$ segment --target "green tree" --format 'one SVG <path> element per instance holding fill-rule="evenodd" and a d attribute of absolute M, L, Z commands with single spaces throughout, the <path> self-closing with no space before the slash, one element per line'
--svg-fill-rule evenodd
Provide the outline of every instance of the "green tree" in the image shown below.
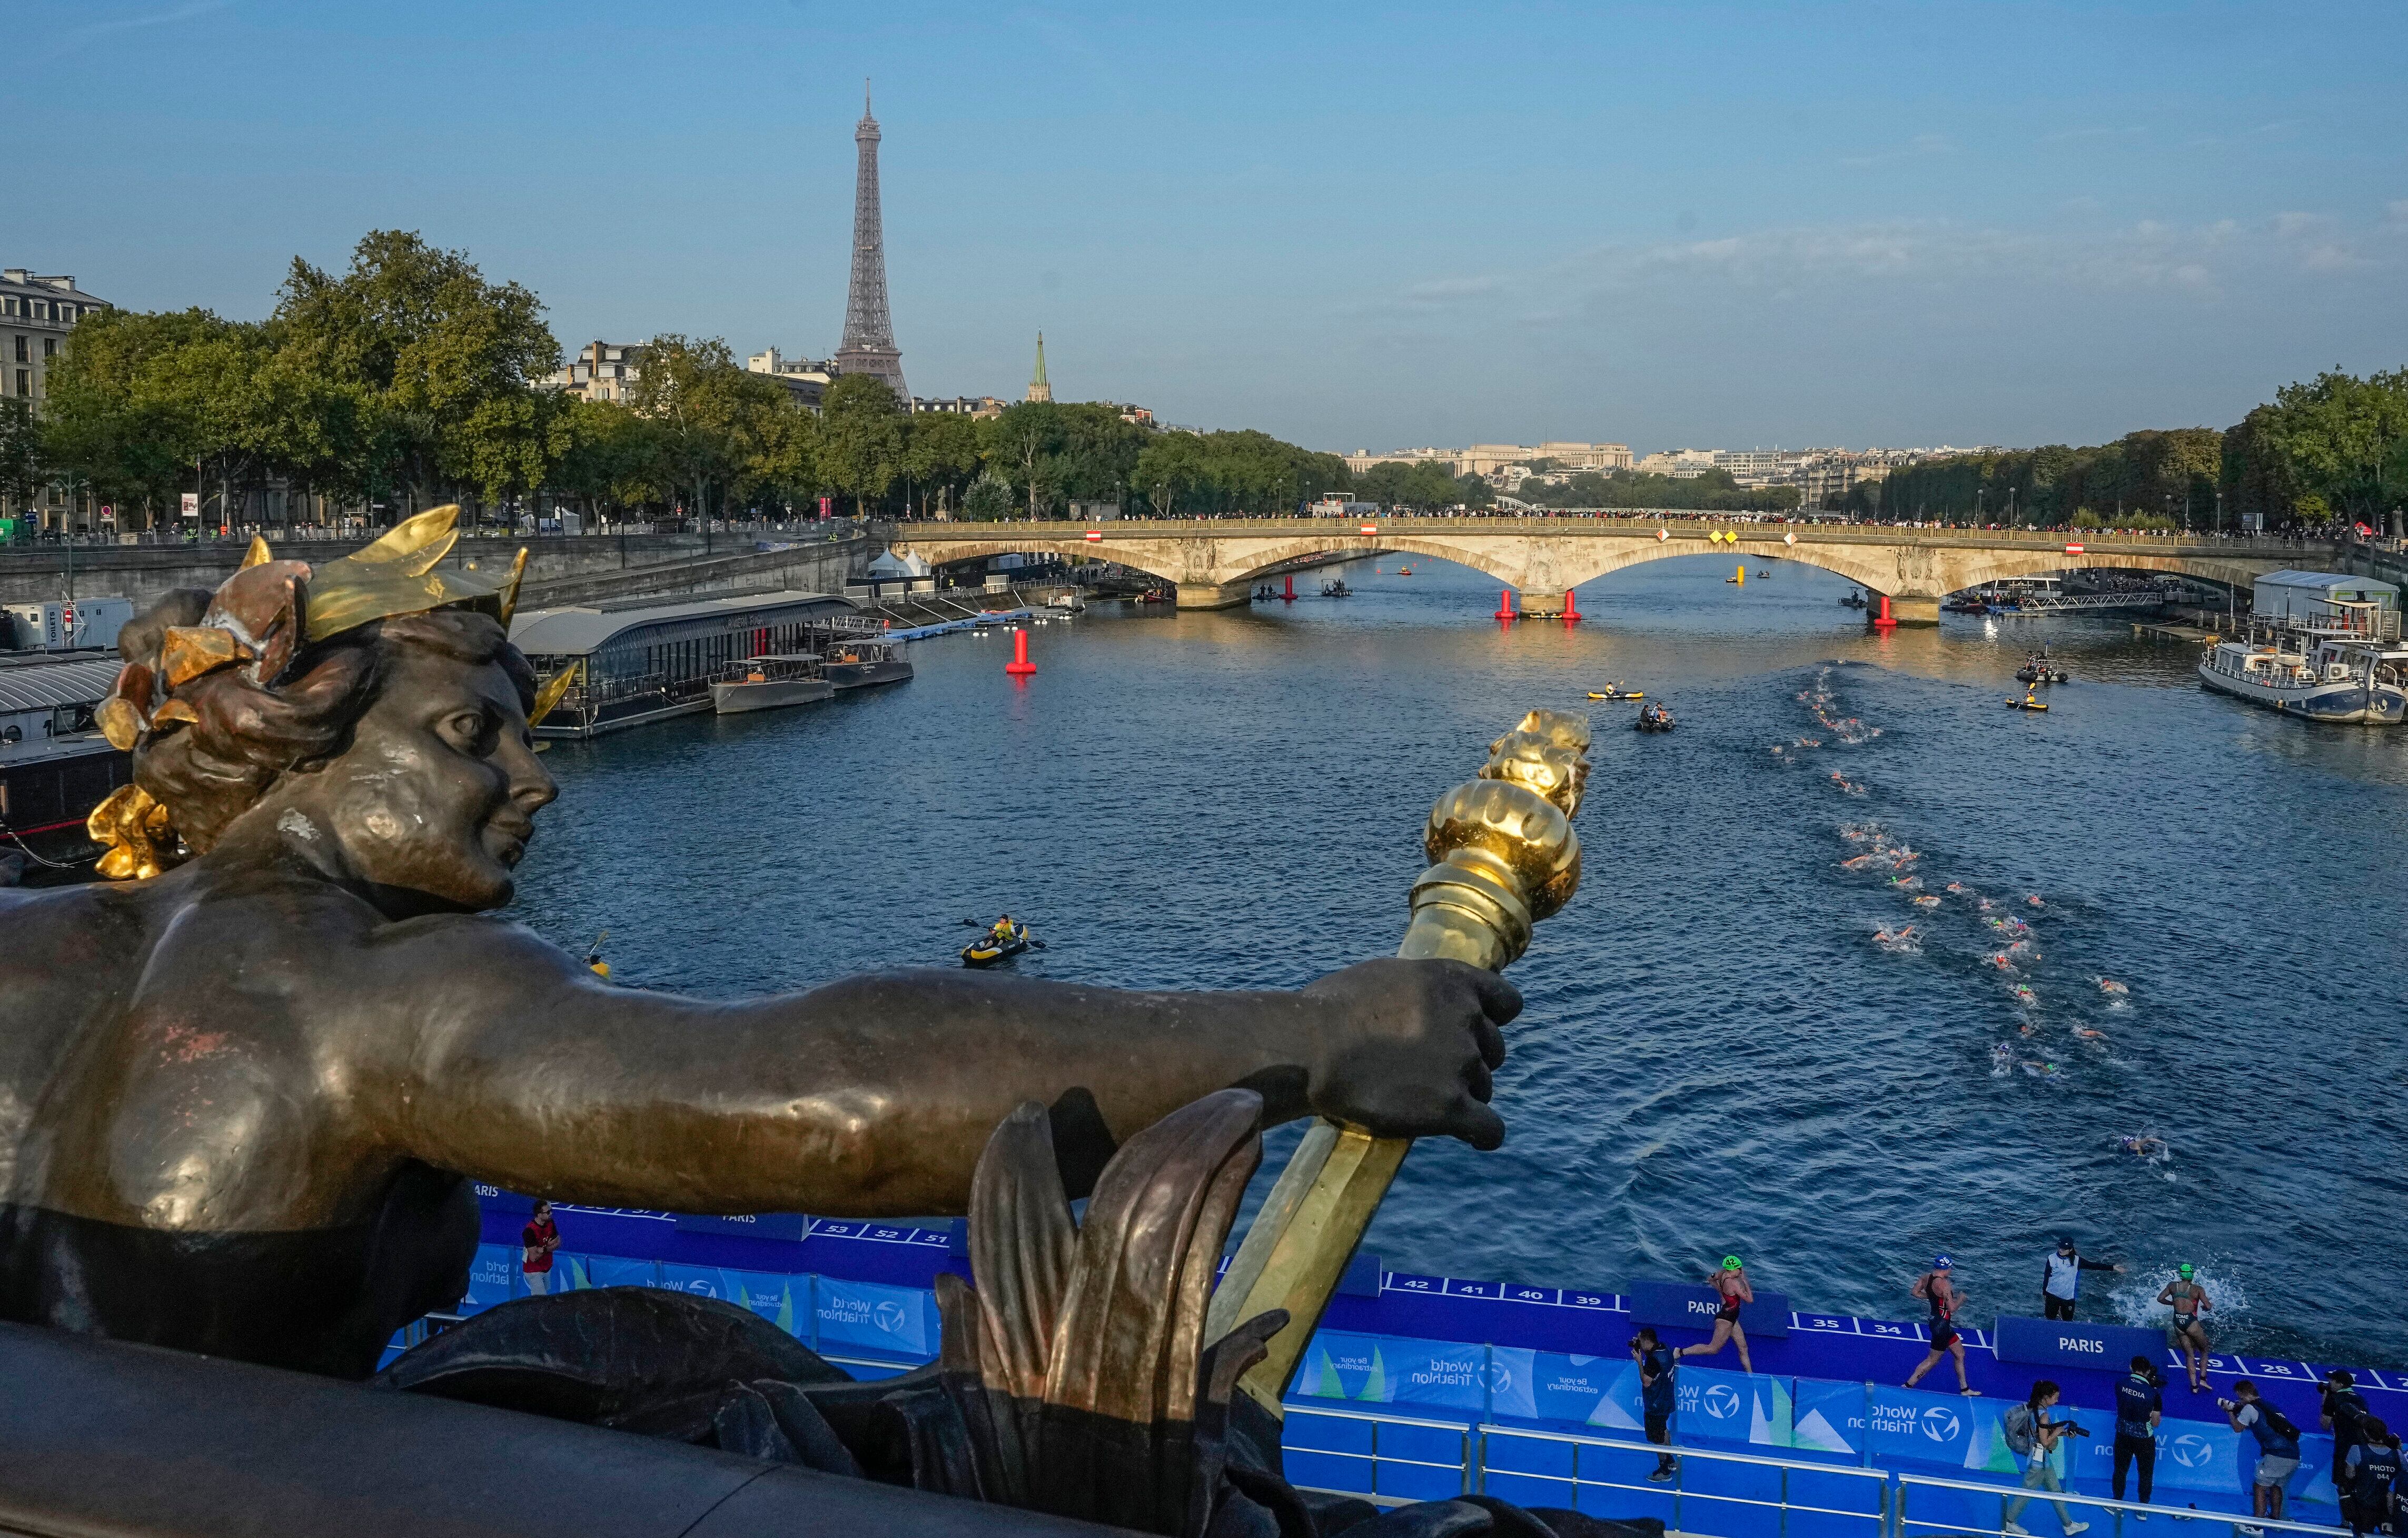
<path fill-rule="evenodd" d="M 28 508 L 50 479 L 50 470 L 41 423 L 35 414 L 31 401 L 22 397 L 0 398 L 0 496 L 20 509 Z"/>
<path fill-rule="evenodd" d="M 351 396 L 358 405 L 351 479 L 366 493 L 400 492 L 414 505 L 461 484 L 505 496 L 538 484 L 572 439 L 557 423 L 566 404 L 536 384 L 559 365 L 560 348 L 541 321 L 542 304 L 518 283 L 490 284 L 465 252 L 432 248 L 415 232 L 379 230 L 363 237 L 339 277 L 294 258 L 271 323 L 278 350 L 302 376 Z"/>
<path fill-rule="evenodd" d="M 2277 391 L 2273 411 L 2261 427 L 2266 440 L 2286 459 L 2293 478 L 2306 490 L 2321 496 L 2333 514 L 2372 523 L 2383 517 L 2401 488 L 2388 481 L 2387 466 L 2399 440 L 2408 436 L 2408 368 L 2359 379 L 2332 370 L 2305 384 L 2294 383 Z"/>
<path fill-rule="evenodd" d="M 854 498 L 856 514 L 867 516 L 870 502 L 882 502 L 906 470 L 907 409 L 884 381 L 868 375 L 850 375 L 837 378 L 826 389 L 822 404 L 820 438 L 822 466 L 832 484 Z"/>
<path fill-rule="evenodd" d="M 920 499 L 920 510 L 924 513 L 932 500 L 948 507 L 956 503 L 983 467 L 978 421 L 966 415 L 948 412 L 920 412 L 908 418 L 903 466 L 905 476 Z"/>
<path fill-rule="evenodd" d="M 681 496 L 691 496 L 684 510 L 698 520 L 725 515 L 729 505 L 773 488 L 781 476 L 796 473 L 796 443 L 803 430 L 786 419 L 799 411 L 783 384 L 769 376 L 752 373 L 737 365 L 724 340 L 663 334 L 644 345 L 638 364 L 639 373 L 629 392 L 629 408 L 650 422 L 661 468 Z"/>
<path fill-rule="evenodd" d="M 964 494 L 961 510 L 966 519 L 985 522 L 999 521 L 1009 518 L 1015 505 L 1010 486 L 1002 479 L 988 472 L 974 480 Z"/>
<path fill-rule="evenodd" d="M 575 399 L 566 416 L 570 442 L 548 482 L 552 490 L 580 504 L 588 514 L 599 516 L 607 511 L 666 506 L 677 492 L 676 475 L 659 424 L 627 407 L 609 401 Z"/>

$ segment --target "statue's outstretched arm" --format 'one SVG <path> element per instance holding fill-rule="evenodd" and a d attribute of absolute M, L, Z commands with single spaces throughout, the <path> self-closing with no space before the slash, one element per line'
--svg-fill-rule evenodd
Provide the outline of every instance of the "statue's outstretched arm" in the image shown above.
<path fill-rule="evenodd" d="M 485 919 L 404 923 L 371 946 L 374 971 L 408 973 L 406 1018 L 392 1022 L 389 1092 L 376 1098 L 395 1142 L 426 1162 L 521 1189 L 582 1201 L 707 1212 L 803 1210 L 838 1216 L 960 1212 L 978 1155 L 993 1127 L 1021 1102 L 1086 1090 L 1114 1138 L 1123 1138 L 1189 1100 L 1237 1083 L 1261 1090 L 1272 1120 L 1319 1112 L 1386 1133 L 1449 1133 L 1492 1147 L 1503 1130 L 1487 1103 L 1490 1067 L 1503 1056 L 1497 1026 L 1518 1009 L 1518 996 L 1491 974 L 1451 963 L 1383 960 L 1345 970 L 1297 992 L 1144 993 L 945 970 L 861 975 L 804 994 L 720 1004 L 605 985 L 528 931 Z"/>

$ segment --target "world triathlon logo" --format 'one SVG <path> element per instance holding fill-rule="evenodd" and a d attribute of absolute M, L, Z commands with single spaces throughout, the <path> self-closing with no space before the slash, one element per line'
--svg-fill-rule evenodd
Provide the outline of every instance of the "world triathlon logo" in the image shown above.
<path fill-rule="evenodd" d="M 893 1301 L 885 1301 L 877 1304 L 873 1311 L 874 1323 L 882 1331 L 891 1334 L 901 1334 L 909 1319 L 904 1305 Z"/>
<path fill-rule="evenodd" d="M 1483 1369 L 1483 1374 L 1487 1389 L 1492 1393 L 1501 1393 L 1509 1390 L 1512 1383 L 1512 1374 L 1509 1364 L 1493 1360 Z"/>
<path fill-rule="evenodd" d="M 1954 1410 L 1944 1406 L 1936 1406 L 1925 1411 L 1919 1418 L 1923 1434 L 1935 1442 L 1945 1443 L 1956 1437 L 1961 1428 L 1959 1417 Z"/>
<path fill-rule="evenodd" d="M 1701 1409 L 1711 1417 L 1727 1420 L 1736 1417 L 1741 1412 L 1742 1405 L 1742 1398 L 1736 1389 L 1727 1385 L 1715 1384 L 1705 1388 L 1701 1396 Z"/>
<path fill-rule="evenodd" d="M 2192 1433 L 2182 1433 L 2169 1439 L 2167 1443 L 2167 1456 L 2174 1462 L 2186 1469 L 2199 1469 L 2209 1463 L 2213 1457 L 2213 1449 L 2203 1438 Z"/>

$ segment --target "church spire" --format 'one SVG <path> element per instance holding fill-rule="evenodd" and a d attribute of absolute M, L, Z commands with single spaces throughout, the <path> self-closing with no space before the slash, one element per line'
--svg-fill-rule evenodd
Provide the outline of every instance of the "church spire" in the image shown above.
<path fill-rule="evenodd" d="M 1042 333 L 1038 334 L 1035 369 L 1025 395 L 1027 402 L 1051 402 L 1053 397 L 1045 364 Z"/>

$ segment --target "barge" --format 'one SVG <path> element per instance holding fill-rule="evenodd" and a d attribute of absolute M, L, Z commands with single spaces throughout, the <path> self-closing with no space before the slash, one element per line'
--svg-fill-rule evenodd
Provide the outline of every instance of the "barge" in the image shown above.
<path fill-rule="evenodd" d="M 111 654 L 86 653 L 0 659 L 0 860 L 20 868 L 15 879 L 30 883 L 86 877 L 101 850 L 85 834 L 86 819 L 97 805 L 132 778 L 130 755 L 110 745 L 94 726 L 93 711 L 113 686 L 121 663 Z"/>
<path fill-rule="evenodd" d="M 667 602 L 651 599 L 524 611 L 512 621 L 511 637 L 541 678 L 551 679 L 570 668 L 575 673 L 560 703 L 536 730 L 541 738 L 583 740 L 673 717 L 714 710 L 713 683 L 725 680 L 729 668 L 752 659 L 809 654 L 828 656 L 843 648 L 882 642 L 884 626 L 847 597 L 779 592 Z"/>

